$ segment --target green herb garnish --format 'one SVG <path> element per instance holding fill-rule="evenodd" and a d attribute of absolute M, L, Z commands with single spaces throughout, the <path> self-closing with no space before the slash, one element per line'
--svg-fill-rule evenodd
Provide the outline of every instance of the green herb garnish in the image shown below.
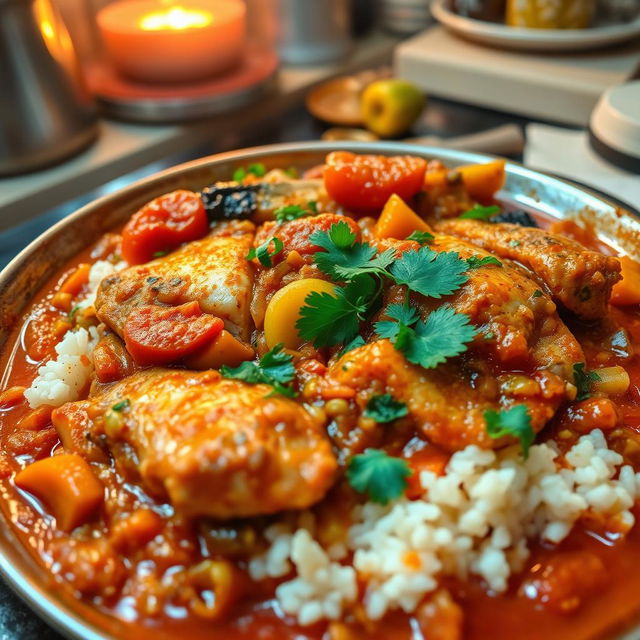
<path fill-rule="evenodd" d="M 534 298 L 542 297 L 543 293 L 540 289 L 537 289 L 533 292 L 532 297 Z"/>
<path fill-rule="evenodd" d="M 473 208 L 462 213 L 459 217 L 461 219 L 469 219 L 488 220 L 494 215 L 500 211 L 500 207 L 496 205 L 487 206 L 475 205 Z"/>
<path fill-rule="evenodd" d="M 278 237 L 274 236 L 263 243 L 263 244 L 256 248 L 251 248 L 246 257 L 247 260 L 252 260 L 256 257 L 262 266 L 269 267 L 273 266 L 272 258 L 278 254 L 283 250 L 283 243 Z M 273 251 L 270 251 L 270 246 L 273 242 Z"/>
<path fill-rule="evenodd" d="M 338 354 L 339 358 L 350 351 L 365 345 L 365 341 L 363 337 L 358 335 L 347 343 L 343 348 Z"/>
<path fill-rule="evenodd" d="M 585 363 L 576 363 L 573 367 L 574 383 L 577 389 L 577 393 L 576 400 L 581 401 L 590 397 L 593 383 L 601 380 L 600 376 L 594 371 L 585 371 Z"/>
<path fill-rule="evenodd" d="M 487 434 L 494 439 L 500 438 L 506 436 L 513 436 L 520 440 L 524 458 L 528 457 L 529 449 L 536 437 L 531 425 L 531 418 L 525 405 L 515 405 L 509 409 L 496 411 L 489 409 L 484 414 Z"/>
<path fill-rule="evenodd" d="M 379 423 L 389 423 L 408 414 L 408 409 L 405 404 L 394 399 L 391 394 L 384 394 L 371 397 L 366 406 L 364 413 L 365 416 L 374 420 Z"/>
<path fill-rule="evenodd" d="M 308 204 L 307 209 L 299 205 L 289 205 L 281 207 L 274 211 L 274 216 L 277 222 L 282 223 L 298 219 L 304 217 L 314 215 L 317 213 L 317 204 L 315 201 L 311 201 L 306 204 Z"/>
<path fill-rule="evenodd" d="M 241 182 L 247 175 L 252 174 L 258 177 L 263 177 L 266 173 L 266 166 L 262 163 L 254 163 L 249 165 L 245 168 L 241 167 L 236 168 L 232 175 L 232 179 L 237 182 Z"/>
<path fill-rule="evenodd" d="M 345 221 L 341 221 L 332 225 L 328 231 L 316 231 L 310 237 L 310 243 L 325 250 L 316 253 L 313 259 L 321 271 L 338 281 L 345 281 L 365 273 L 384 274 L 387 266 L 394 260 L 396 250 L 390 249 L 378 255 L 376 248 L 366 243 L 356 242 L 356 235 Z"/>
<path fill-rule="evenodd" d="M 436 252 L 427 247 L 422 247 L 418 250 L 411 250 L 404 253 L 390 266 L 390 274 L 397 284 L 406 285 L 409 289 L 428 297 L 438 298 L 454 293 L 463 284 L 467 281 L 468 277 L 465 273 L 469 265 L 454 252 Z"/>
<path fill-rule="evenodd" d="M 112 410 L 117 412 L 121 412 L 122 411 L 130 406 L 130 400 L 125 398 L 112 406 Z"/>
<path fill-rule="evenodd" d="M 441 306 L 432 312 L 425 321 L 420 320 L 415 310 L 403 305 L 390 305 L 387 315 L 395 320 L 376 323 L 375 328 L 380 337 L 390 339 L 396 348 L 403 353 L 408 361 L 426 368 L 433 368 L 450 357 L 454 357 L 466 351 L 468 343 L 472 341 L 476 334 L 476 329 L 470 324 L 468 316 L 457 312 L 448 305 Z"/>
<path fill-rule="evenodd" d="M 487 256 L 480 258 L 476 256 L 472 256 L 466 259 L 467 264 L 469 269 L 476 269 L 490 264 L 494 264 L 501 267 L 502 263 L 498 259 L 493 256 Z"/>
<path fill-rule="evenodd" d="M 295 371 L 291 355 L 283 352 L 283 345 L 279 344 L 263 355 L 259 362 L 247 361 L 234 368 L 223 365 L 219 371 L 225 378 L 237 379 L 253 384 L 264 383 L 272 386 L 275 392 L 288 397 L 296 397 L 297 393 L 288 383 L 294 379 Z"/>
<path fill-rule="evenodd" d="M 355 339 L 359 331 L 359 323 L 366 318 L 371 306 L 371 301 L 377 294 L 375 283 L 369 276 L 363 275 L 350 282 L 344 287 L 337 287 L 334 295 L 325 292 L 321 293 L 316 291 L 309 294 L 305 299 L 305 304 L 300 310 L 300 316 L 295 325 L 301 337 L 305 340 L 313 341 L 315 348 L 342 344 L 347 345 Z"/>
<path fill-rule="evenodd" d="M 513 248 L 520 246 L 520 241 L 516 240 L 511 240 L 510 242 L 509 240 L 508 246 L 512 247 Z"/>
<path fill-rule="evenodd" d="M 162 257 L 168 254 L 170 252 L 166 251 L 157 251 L 152 254 L 153 259 L 154 258 L 157 258 Z"/>
<path fill-rule="evenodd" d="M 420 231 L 414 231 L 405 239 L 417 242 L 422 246 L 426 245 L 434 240 L 434 235 L 428 232 Z"/>
<path fill-rule="evenodd" d="M 385 505 L 391 500 L 399 498 L 407 488 L 407 479 L 412 473 L 406 461 L 402 459 L 390 456 L 381 450 L 371 449 L 366 449 L 364 453 L 353 456 L 349 462 L 346 474 L 349 483 L 356 492 L 367 494 L 370 501 Z"/>

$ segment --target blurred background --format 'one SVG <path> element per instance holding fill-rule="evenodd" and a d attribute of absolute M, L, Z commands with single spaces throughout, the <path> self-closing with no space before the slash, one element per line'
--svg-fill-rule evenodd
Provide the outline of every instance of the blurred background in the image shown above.
<path fill-rule="evenodd" d="M 226 150 L 269 143 L 316 139 L 403 140 L 425 145 L 443 145 L 508 157 L 605 191 L 632 208 L 640 203 L 640 41 L 640 0 L 0 0 L 0 261 L 2 265 L 44 229 L 88 201 L 175 163 Z"/>

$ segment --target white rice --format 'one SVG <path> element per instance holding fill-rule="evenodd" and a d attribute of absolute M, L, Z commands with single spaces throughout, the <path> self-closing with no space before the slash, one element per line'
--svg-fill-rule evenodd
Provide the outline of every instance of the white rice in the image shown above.
<path fill-rule="evenodd" d="M 82 390 L 86 386 L 93 371 L 93 350 L 98 340 L 98 333 L 96 327 L 91 327 L 87 330 L 83 328 L 67 331 L 55 348 L 58 357 L 47 362 L 38 369 L 38 375 L 24 395 L 32 409 L 42 405 L 60 406 L 66 402 L 77 400 Z M 76 305 L 82 310 L 94 306 L 97 290 L 102 279 L 126 267 L 128 263 L 121 261 L 115 264 L 103 260 L 99 260 L 92 265 L 89 273 L 88 292 Z"/>
<path fill-rule="evenodd" d="M 627 532 L 635 522 L 630 509 L 640 492 L 640 478 L 616 451 L 610 450 L 600 429 L 581 437 L 565 456 L 560 457 L 552 442 L 533 446 L 525 462 L 514 447 L 494 453 L 471 446 L 453 455 L 442 477 L 426 471 L 419 477 L 425 494 L 416 501 L 403 498 L 387 506 L 368 503 L 355 508 L 345 544 L 325 551 L 313 538 L 314 522 L 307 513 L 296 531 L 282 523 L 267 530 L 270 547 L 266 553 L 253 559 L 248 566 L 253 579 L 287 576 L 294 569 L 298 576 L 279 585 L 275 594 L 282 609 L 306 625 L 322 619 L 336 619 L 357 599 L 356 578 L 367 584 L 363 602 L 369 619 L 379 619 L 391 608 L 412 612 L 425 595 L 435 590 L 441 575 L 454 575 L 465 579 L 470 573 L 480 576 L 492 592 L 504 592 L 510 574 L 520 571 L 529 555 L 529 540 L 541 539 L 557 544 L 567 536 L 578 518 L 595 514 L 618 531 Z M 346 563 L 349 551 L 354 552 L 351 564 Z"/>
<path fill-rule="evenodd" d="M 38 375 L 24 394 L 31 408 L 35 408 L 42 405 L 60 406 L 66 402 L 78 399 L 81 392 L 88 382 L 93 369 L 92 353 L 94 347 L 98 340 L 98 331 L 94 326 L 88 329 L 82 328 L 71 331 L 67 331 L 55 348 L 57 356 L 54 360 L 50 360 L 38 369 Z"/>

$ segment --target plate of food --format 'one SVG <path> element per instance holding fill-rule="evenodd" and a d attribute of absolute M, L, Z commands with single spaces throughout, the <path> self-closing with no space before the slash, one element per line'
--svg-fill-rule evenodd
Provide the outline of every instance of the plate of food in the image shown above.
<path fill-rule="evenodd" d="M 633 569 L 640 550 L 640 529 L 635 523 L 640 487 L 640 265 L 640 220 L 600 195 L 510 162 L 458 151 L 390 143 L 313 143 L 261 147 L 209 157 L 165 171 L 91 203 L 54 226 L 23 251 L 0 275 L 0 338 L 3 377 L 0 394 L 0 573 L 31 607 L 68 637 L 96 640 L 111 638 L 305 638 L 310 640 L 539 638 L 584 640 L 632 628 L 640 603 L 640 575 Z"/>
<path fill-rule="evenodd" d="M 487 3 L 491 5 L 498 4 L 502 6 L 503 15 L 499 21 L 494 14 L 490 20 L 455 11 L 451 4 L 451 0 L 432 0 L 431 10 L 433 15 L 446 29 L 464 38 L 487 45 L 525 51 L 588 51 L 595 48 L 611 46 L 637 39 L 640 35 L 640 14 L 636 8 L 634 13 L 625 14 L 625 19 L 597 13 L 590 24 L 586 19 L 580 22 L 580 27 L 561 26 L 563 28 L 553 28 L 551 24 L 539 25 L 532 27 L 526 26 L 525 17 L 521 17 L 515 8 L 511 11 L 512 17 L 510 25 L 504 22 L 504 3 Z M 515 0 L 508 5 L 515 7 L 522 6 L 522 14 L 526 14 L 526 3 Z M 556 2 L 556 6 L 560 7 L 563 2 Z M 464 0 L 457 1 L 464 5 Z"/>

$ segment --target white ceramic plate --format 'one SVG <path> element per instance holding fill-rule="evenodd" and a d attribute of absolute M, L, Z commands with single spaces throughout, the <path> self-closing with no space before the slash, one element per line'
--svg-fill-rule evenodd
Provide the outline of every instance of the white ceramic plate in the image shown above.
<path fill-rule="evenodd" d="M 606 24 L 597 25 L 586 29 L 538 29 L 511 27 L 502 24 L 468 18 L 457 14 L 450 10 L 446 0 L 432 0 L 431 10 L 434 17 L 446 28 L 455 34 L 470 40 L 495 47 L 529 51 L 570 51 L 589 50 L 625 42 L 635 38 L 640 38 L 640 15 L 633 20 L 626 23 Z"/>

